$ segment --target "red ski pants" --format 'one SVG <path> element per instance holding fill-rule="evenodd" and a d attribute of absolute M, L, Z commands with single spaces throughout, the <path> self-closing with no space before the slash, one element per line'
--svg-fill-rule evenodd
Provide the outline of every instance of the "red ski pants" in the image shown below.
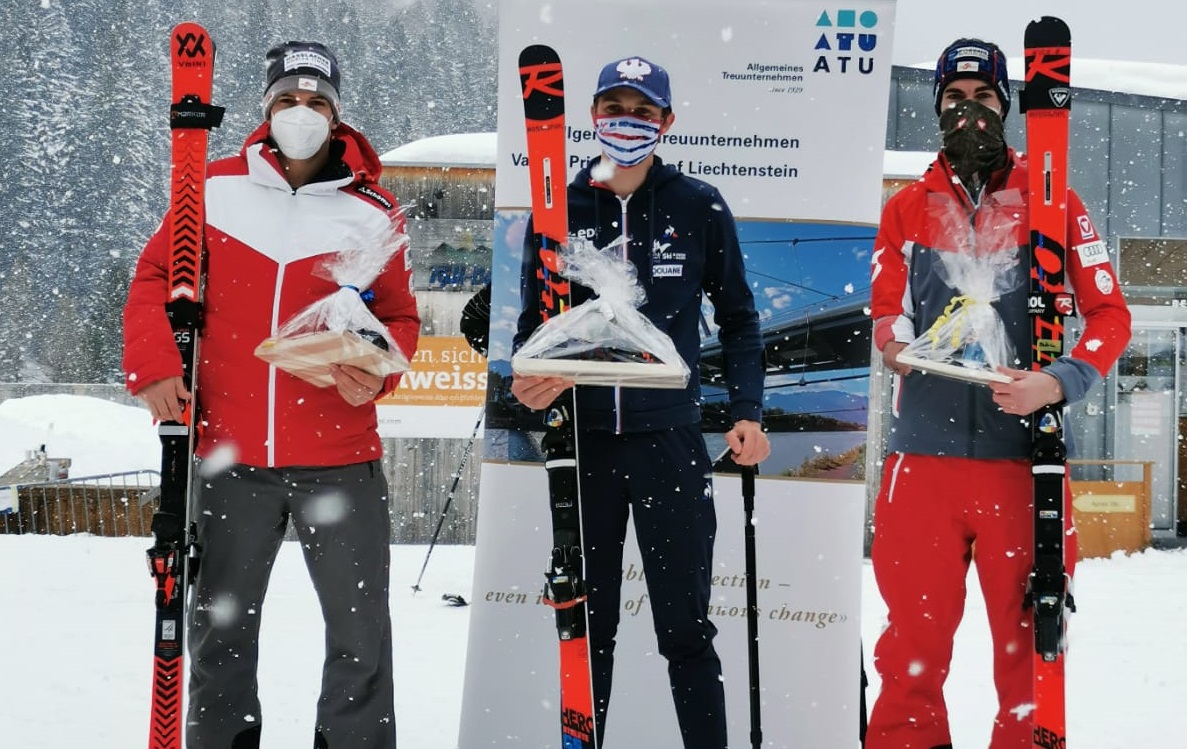
<path fill-rule="evenodd" d="M 942 688 L 949 672 L 954 636 L 964 611 L 968 565 L 974 559 L 986 606 L 992 642 L 994 681 L 999 704 L 989 749 L 1030 749 L 1034 646 L 1030 611 L 1023 608 L 1028 575 L 1031 570 L 1033 529 L 1032 505 L 1033 483 L 1029 462 L 894 454 L 887 458 L 875 507 L 872 559 L 876 581 L 888 609 L 888 625 L 876 644 L 874 659 L 883 683 L 868 723 L 867 749 L 926 749 L 952 743 Z M 1066 546 L 1070 573 L 1076 553 L 1074 533 L 1068 533 Z M 1065 483 L 1066 523 L 1071 527 L 1070 492 Z"/>

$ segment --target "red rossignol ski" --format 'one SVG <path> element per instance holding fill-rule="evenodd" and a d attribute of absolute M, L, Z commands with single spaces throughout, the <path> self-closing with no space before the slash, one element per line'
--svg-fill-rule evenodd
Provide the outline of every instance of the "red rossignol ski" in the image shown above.
<path fill-rule="evenodd" d="M 1031 262 L 1029 307 L 1032 323 L 1031 369 L 1037 370 L 1055 361 L 1063 353 L 1065 333 L 1064 318 L 1074 313 L 1074 302 L 1065 284 L 1065 255 L 1067 244 L 1067 172 L 1071 94 L 1070 83 L 1071 45 L 1069 27 L 1058 18 L 1046 16 L 1028 24 L 1025 33 L 1025 85 L 1021 97 L 1021 109 L 1025 113 L 1029 172 L 1029 207 Z M 1026 603 L 1032 610 L 1035 642 L 1034 679 L 1033 746 L 1045 749 L 1064 749 L 1066 743 L 1065 674 L 1065 613 L 1074 609 L 1066 563 L 1064 493 L 1067 469 L 1061 405 L 1046 405 L 1032 416 L 1032 468 L 1034 480 L 1034 557 Z"/>
<path fill-rule="evenodd" d="M 173 28 L 170 39 L 172 76 L 170 205 L 167 220 L 170 248 L 166 310 L 183 363 L 185 387 L 193 394 L 201 316 L 203 272 L 204 196 L 208 132 L 221 123 L 223 109 L 211 106 L 213 67 L 215 50 L 213 41 L 202 26 L 188 21 Z M 152 521 L 154 545 L 146 552 L 150 571 L 156 582 L 156 623 L 154 637 L 154 664 L 149 749 L 181 749 L 183 740 L 185 609 L 188 586 L 198 564 L 189 515 L 193 459 L 195 396 L 186 407 L 182 422 L 163 422 L 158 426 L 162 447 L 160 502 Z"/>
<path fill-rule="evenodd" d="M 597 744 L 594 717 L 580 519 L 574 398 L 572 388 L 548 408 L 545 421 L 546 432 L 542 442 L 548 476 L 553 545 L 543 598 L 555 610 L 560 649 L 560 691 L 562 749 L 593 749 Z M 533 45 L 520 51 L 519 68 L 524 106 L 535 247 L 539 255 L 540 314 L 544 321 L 569 309 L 569 282 L 562 276 L 558 252 L 568 242 L 567 188 L 563 72 L 558 54 L 549 46 Z"/>

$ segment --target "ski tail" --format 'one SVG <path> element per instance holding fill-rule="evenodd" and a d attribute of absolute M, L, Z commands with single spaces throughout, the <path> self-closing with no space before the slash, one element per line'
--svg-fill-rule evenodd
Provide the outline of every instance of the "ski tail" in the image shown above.
<path fill-rule="evenodd" d="M 1065 283 L 1065 259 L 1067 243 L 1068 147 L 1069 142 L 1071 42 L 1068 26 L 1059 18 L 1046 16 L 1027 25 L 1025 36 L 1025 86 L 1020 100 L 1026 119 L 1031 259 L 1029 307 L 1032 320 L 1031 368 L 1037 371 L 1063 354 L 1066 316 L 1074 313 L 1074 301 Z M 1034 674 L 1033 746 L 1049 749 L 1066 746 L 1065 663 L 1066 613 L 1074 610 L 1066 557 L 1064 492 L 1067 470 L 1062 407 L 1048 404 L 1032 416 L 1032 470 L 1034 478 L 1034 536 L 1033 565 L 1028 586 L 1027 605 L 1032 611 L 1035 641 Z"/>
<path fill-rule="evenodd" d="M 562 749 L 592 749 L 597 746 L 589 646 L 578 482 L 575 402 L 571 388 L 547 410 L 543 443 L 554 542 L 546 575 L 543 600 L 554 608 L 559 642 Z M 544 322 L 566 311 L 570 305 L 570 284 L 563 274 L 560 253 L 568 240 L 567 184 L 563 68 L 557 52 L 546 45 L 524 47 L 519 56 L 519 71 L 524 108 L 535 247 L 539 258 L 539 311 Z"/>
<path fill-rule="evenodd" d="M 200 325 L 203 272 L 204 192 L 209 129 L 220 125 L 223 109 L 211 105 L 215 44 L 203 26 L 187 21 L 175 27 L 170 36 L 172 91 L 170 114 L 171 142 L 171 175 L 170 206 L 166 221 L 169 228 L 170 256 L 167 272 L 167 299 L 165 307 L 182 360 L 184 385 L 193 394 Z M 185 607 L 188 587 L 197 565 L 189 516 L 192 479 L 195 398 L 190 398 L 180 422 L 164 422 L 159 425 L 162 453 L 160 500 L 152 521 L 154 544 L 146 553 L 150 572 L 156 583 L 156 618 L 154 638 L 154 664 L 149 749 L 181 749 L 183 738 Z"/>

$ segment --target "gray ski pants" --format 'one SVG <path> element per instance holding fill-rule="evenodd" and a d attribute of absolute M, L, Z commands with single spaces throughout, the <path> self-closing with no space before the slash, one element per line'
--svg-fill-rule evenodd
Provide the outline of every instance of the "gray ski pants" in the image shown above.
<path fill-rule="evenodd" d="M 190 608 L 190 682 L 186 736 L 188 749 L 256 749 L 262 727 L 257 688 L 258 639 L 264 599 L 272 567 L 291 518 L 320 604 L 326 630 L 326 648 L 314 741 L 316 747 L 395 749 L 391 625 L 388 602 L 390 551 L 388 488 L 378 461 L 340 467 L 271 469 L 237 465 L 213 477 L 199 477 L 196 497 L 197 541 L 201 546 L 201 560 Z"/>

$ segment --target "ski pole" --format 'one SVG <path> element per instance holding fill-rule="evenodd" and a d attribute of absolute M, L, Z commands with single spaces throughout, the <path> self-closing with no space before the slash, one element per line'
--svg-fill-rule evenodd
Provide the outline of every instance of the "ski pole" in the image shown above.
<path fill-rule="evenodd" d="M 432 551 L 437 541 L 463 471 L 472 449 L 485 415 L 485 404 L 479 408 L 479 415 L 473 429 L 472 434 L 465 448 L 457 469 L 453 477 L 453 482 L 449 491 L 427 551 L 426 556 L 416 582 L 412 587 L 414 594 L 421 590 L 420 583 L 423 578 Z"/>
<path fill-rule="evenodd" d="M 754 749 L 759 749 L 762 744 L 758 633 L 757 582 L 755 529 L 753 521 L 756 466 L 740 466 L 743 503 L 745 518 L 745 561 L 749 679 L 749 688 L 751 727 L 750 734 L 751 744 Z"/>
<path fill-rule="evenodd" d="M 744 533 L 744 549 L 746 592 L 747 646 L 749 673 L 750 737 L 752 749 L 760 749 L 762 744 L 758 633 L 757 583 L 755 529 L 753 519 L 757 466 L 745 466 L 735 463 L 731 449 L 727 447 L 713 463 L 713 472 L 740 475 L 745 520 Z"/>

